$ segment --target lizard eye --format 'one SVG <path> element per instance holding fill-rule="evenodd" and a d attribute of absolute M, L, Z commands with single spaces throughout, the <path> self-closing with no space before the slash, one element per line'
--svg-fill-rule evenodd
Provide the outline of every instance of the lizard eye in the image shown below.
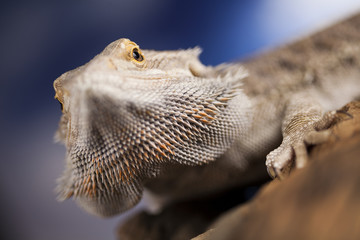
<path fill-rule="evenodd" d="M 144 60 L 144 56 L 143 56 L 138 48 L 133 48 L 132 50 L 132 54 L 131 54 L 134 60 L 136 60 L 138 62 L 143 62 Z"/>

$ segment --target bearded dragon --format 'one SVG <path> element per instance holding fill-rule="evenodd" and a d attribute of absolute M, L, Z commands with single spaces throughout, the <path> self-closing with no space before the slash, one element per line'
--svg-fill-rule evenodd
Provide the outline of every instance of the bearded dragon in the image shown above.
<path fill-rule="evenodd" d="M 145 189 L 156 195 L 172 199 L 188 198 L 215 192 L 239 185 L 260 175 L 253 168 L 267 169 L 271 176 L 282 178 L 293 164 L 297 168 L 305 167 L 307 159 L 306 145 L 323 141 L 330 135 L 326 129 L 332 121 L 336 109 L 360 95 L 360 17 L 355 21 L 342 23 L 329 30 L 331 34 L 318 33 L 293 44 L 242 63 L 229 63 L 216 66 L 205 66 L 199 61 L 200 48 L 170 51 L 143 50 L 134 42 L 124 38 L 113 42 L 87 64 L 65 73 L 55 80 L 54 85 L 56 93 L 55 98 L 60 102 L 63 113 L 56 136 L 67 148 L 65 172 L 59 181 L 59 199 L 74 197 L 81 206 L 91 213 L 102 216 L 111 216 L 133 207 L 139 202 Z"/>

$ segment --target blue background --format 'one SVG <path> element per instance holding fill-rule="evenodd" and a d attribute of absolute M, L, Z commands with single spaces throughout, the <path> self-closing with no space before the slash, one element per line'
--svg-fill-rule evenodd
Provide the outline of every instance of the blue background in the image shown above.
<path fill-rule="evenodd" d="M 51 83 L 61 74 L 85 63 L 98 53 L 109 43 L 121 37 L 127 37 L 139 44 L 141 48 L 162 50 L 193 47 L 197 45 L 205 49 L 200 59 L 206 64 L 214 65 L 226 61 L 238 60 L 250 55 L 298 38 L 346 16 L 360 9 L 360 1 L 356 0 L 328 1 L 322 0 L 254 0 L 250 1 L 168 0 L 86 0 L 34 1 L 20 1 L 2 2 L 0 8 L 0 139 L 0 213 L 1 220 L 0 239 L 113 239 L 115 227 L 122 218 L 101 219 L 87 214 L 71 201 L 60 203 L 56 202 L 54 191 L 56 179 L 64 168 L 65 147 L 54 143 L 53 138 L 61 114 L 59 104 L 53 99 L 54 93 Z"/>

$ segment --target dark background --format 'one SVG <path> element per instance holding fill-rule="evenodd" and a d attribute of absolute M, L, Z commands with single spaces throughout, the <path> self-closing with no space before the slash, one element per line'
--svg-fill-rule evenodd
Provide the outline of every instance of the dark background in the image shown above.
<path fill-rule="evenodd" d="M 113 239 L 115 226 L 123 218 L 102 219 L 89 215 L 76 206 L 73 201 L 57 202 L 54 192 L 56 181 L 64 168 L 65 147 L 54 143 L 53 137 L 61 114 L 59 104 L 53 99 L 54 93 L 52 83 L 62 73 L 85 63 L 98 53 L 109 43 L 121 37 L 127 37 L 139 44 L 143 49 L 156 49 L 160 50 L 186 48 L 198 45 L 205 49 L 200 59 L 206 64 L 214 65 L 226 61 L 231 61 L 240 59 L 255 53 L 300 37 L 307 33 L 312 32 L 360 9 L 360 1 L 356 0 L 329 1 L 325 0 L 250 0 L 246 1 L 204 0 L 86 0 L 34 1 L 20 1 L 2 2 L 0 8 L 0 135 L 0 214 L 1 220 L 0 239 Z"/>

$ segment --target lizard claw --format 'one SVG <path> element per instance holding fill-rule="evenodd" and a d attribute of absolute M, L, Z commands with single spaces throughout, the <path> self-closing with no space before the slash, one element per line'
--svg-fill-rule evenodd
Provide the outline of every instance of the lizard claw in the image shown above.
<path fill-rule="evenodd" d="M 318 121 L 305 125 L 305 127 L 298 129 L 284 137 L 282 144 L 276 149 L 269 153 L 266 158 L 266 162 L 267 170 L 269 174 L 272 178 L 276 178 L 283 179 L 288 176 L 294 165 L 297 168 L 303 168 L 308 161 L 308 157 L 307 146 L 319 144 L 325 142 L 330 136 L 331 132 L 328 128 L 334 120 L 335 116 L 335 112 L 330 112 L 326 114 Z"/>

